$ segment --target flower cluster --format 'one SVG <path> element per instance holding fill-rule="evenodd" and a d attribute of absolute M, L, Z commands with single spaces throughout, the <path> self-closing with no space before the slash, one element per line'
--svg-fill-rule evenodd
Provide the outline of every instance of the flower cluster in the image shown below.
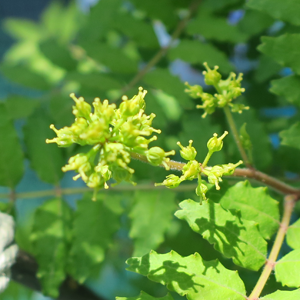
<path fill-rule="evenodd" d="M 124 180 L 131 182 L 131 176 L 135 171 L 127 165 L 131 162 L 131 152 L 137 153 L 145 156 L 150 164 L 157 166 L 162 165 L 168 170 L 169 155 L 174 155 L 175 151 L 166 152 L 159 147 L 155 147 L 149 148 L 149 143 L 157 139 L 157 136 L 148 137 L 154 133 L 160 133 L 160 130 L 152 128 L 152 124 L 155 114 L 146 115 L 144 112 L 145 106 L 144 98 L 147 92 L 140 87 L 137 95 L 130 99 L 124 96 L 118 109 L 115 104 L 109 104 L 108 99 L 101 102 L 99 98 L 96 98 L 93 103 L 93 113 L 91 105 L 84 101 L 82 97 L 78 98 L 73 94 L 70 95 L 75 102 L 75 106 L 73 106 L 73 113 L 75 117 L 74 123 L 69 127 L 64 127 L 58 130 L 52 125 L 49 127 L 56 132 L 57 136 L 51 140 L 47 139 L 46 143 L 56 143 L 62 147 L 67 147 L 75 143 L 82 145 L 91 145 L 92 147 L 88 153 L 80 153 L 70 158 L 68 164 L 61 169 L 64 171 L 73 170 L 79 173 L 74 178 L 75 180 L 81 177 L 84 182 L 90 187 L 95 189 L 108 188 L 107 181 L 112 178 L 118 183 Z"/>
<path fill-rule="evenodd" d="M 202 200 L 206 200 L 206 195 L 208 188 L 203 179 L 202 181 L 201 174 L 207 175 L 208 182 L 214 184 L 217 190 L 221 189 L 218 183 L 222 181 L 222 176 L 231 175 L 234 171 L 236 167 L 243 163 L 242 160 L 235 164 L 230 163 L 228 164 L 217 165 L 212 167 L 207 167 L 208 162 L 213 153 L 221 150 L 223 146 L 223 139 L 229 133 L 225 131 L 223 135 L 218 138 L 216 132 L 213 136 L 207 143 L 208 152 L 202 164 L 195 160 L 197 153 L 196 149 L 192 145 L 193 141 L 191 140 L 189 141 L 189 145 L 185 147 L 182 146 L 180 142 L 177 143 L 181 149 L 180 152 L 181 157 L 189 161 L 182 169 L 182 174 L 180 177 L 173 174 L 168 175 L 165 180 L 161 183 L 156 184 L 156 186 L 163 185 L 169 188 L 173 188 L 177 187 L 180 183 L 186 180 L 192 180 L 197 179 L 198 183 L 196 189 L 196 193 L 200 198 L 200 205 L 202 202 Z"/>
<path fill-rule="evenodd" d="M 235 73 L 230 73 L 229 77 L 225 80 L 221 80 L 221 74 L 217 71 L 219 66 L 215 66 L 213 70 L 208 67 L 207 63 L 203 63 L 207 71 L 203 72 L 206 85 L 213 85 L 217 91 L 217 93 L 213 95 L 204 92 L 201 86 L 197 85 L 191 86 L 187 83 L 188 89 L 185 91 L 190 94 L 191 97 L 196 98 L 201 98 L 203 103 L 202 105 L 197 105 L 197 108 L 202 108 L 206 112 L 201 116 L 205 118 L 207 114 L 212 114 L 218 106 L 221 108 L 227 106 L 231 107 L 232 112 L 237 112 L 242 113 L 242 110 L 250 108 L 241 104 L 231 103 L 234 99 L 241 95 L 241 93 L 245 91 L 245 89 L 241 88 L 242 74 L 240 73 L 237 78 Z"/>

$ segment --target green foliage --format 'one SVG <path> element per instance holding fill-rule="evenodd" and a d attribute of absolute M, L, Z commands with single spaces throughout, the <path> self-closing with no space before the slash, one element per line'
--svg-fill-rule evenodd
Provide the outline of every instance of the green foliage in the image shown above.
<path fill-rule="evenodd" d="M 280 136 L 282 139 L 281 144 L 284 145 L 285 145 L 299 149 L 300 149 L 300 123 L 298 122 L 293 125 L 287 130 L 280 132 Z"/>
<path fill-rule="evenodd" d="M 295 249 L 299 249 L 300 247 L 300 238 L 299 240 L 300 234 L 300 221 L 299 219 L 289 227 L 287 233 L 287 243 L 291 248 Z"/>

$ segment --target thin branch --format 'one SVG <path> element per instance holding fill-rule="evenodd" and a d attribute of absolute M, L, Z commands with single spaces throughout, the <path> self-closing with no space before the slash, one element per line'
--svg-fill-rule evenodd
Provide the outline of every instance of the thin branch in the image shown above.
<path fill-rule="evenodd" d="M 293 195 L 286 195 L 284 203 L 284 208 L 283 217 L 272 248 L 270 254 L 263 271 L 258 281 L 251 294 L 248 298 L 248 300 L 258 300 L 261 293 L 274 267 L 279 253 L 283 243 L 287 230 L 289 226 L 292 213 L 295 205 L 296 197 Z"/>

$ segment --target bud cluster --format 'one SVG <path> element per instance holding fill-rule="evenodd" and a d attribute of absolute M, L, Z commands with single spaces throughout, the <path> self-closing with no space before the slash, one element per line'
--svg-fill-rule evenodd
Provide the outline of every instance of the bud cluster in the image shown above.
<path fill-rule="evenodd" d="M 214 86 L 217 91 L 217 93 L 213 95 L 203 92 L 202 86 L 196 85 L 192 86 L 187 83 L 185 84 L 189 87 L 185 91 L 190 94 L 191 97 L 196 98 L 201 98 L 203 105 L 197 105 L 197 108 L 202 108 L 206 112 L 202 115 L 203 119 L 207 114 L 211 114 L 215 111 L 217 107 L 221 108 L 227 106 L 231 107 L 232 112 L 242 113 L 242 110 L 249 109 L 246 105 L 233 103 L 231 102 L 243 93 L 245 89 L 241 87 L 242 73 L 240 73 L 237 78 L 235 73 L 230 73 L 229 77 L 225 80 L 221 80 L 221 74 L 217 71 L 219 66 L 215 66 L 213 70 L 208 67 L 207 63 L 203 63 L 207 71 L 203 71 L 204 79 L 206 84 Z"/>
<path fill-rule="evenodd" d="M 196 149 L 192 145 L 193 141 L 191 140 L 189 141 L 189 145 L 185 147 L 179 142 L 177 143 L 181 149 L 180 154 L 182 158 L 189 161 L 182 169 L 182 174 L 180 177 L 173 174 L 168 175 L 165 180 L 161 183 L 156 184 L 156 186 L 164 185 L 169 188 L 173 188 L 177 187 L 180 183 L 186 180 L 192 180 L 197 179 L 198 183 L 196 189 L 196 193 L 200 198 L 200 205 L 202 202 L 202 200 L 206 200 L 206 195 L 208 188 L 203 179 L 202 181 L 201 174 L 208 176 L 208 182 L 215 185 L 217 190 L 221 189 L 218 183 L 222 181 L 222 176 L 231 175 L 234 171 L 236 167 L 243 163 L 242 160 L 235 164 L 230 163 L 228 164 L 218 165 L 211 167 L 207 167 L 207 164 L 210 158 L 213 153 L 221 150 L 223 146 L 223 139 L 228 133 L 226 130 L 223 135 L 218 138 L 216 132 L 213 136 L 207 143 L 208 152 L 202 164 L 195 160 L 197 153 Z"/>
<path fill-rule="evenodd" d="M 168 170 L 169 155 L 174 155 L 175 151 L 166 152 L 159 147 L 155 147 L 149 148 L 149 143 L 157 139 L 157 136 L 148 137 L 154 133 L 160 133 L 161 131 L 152 127 L 152 122 L 155 117 L 155 114 L 146 115 L 144 112 L 145 106 L 144 98 L 147 92 L 140 87 L 138 94 L 129 99 L 123 95 L 122 102 L 118 109 L 115 104 L 109 104 L 108 99 L 101 102 L 99 98 L 96 98 L 93 103 L 93 113 L 91 104 L 84 101 L 83 97 L 77 98 L 73 93 L 69 96 L 74 100 L 73 113 L 75 117 L 74 123 L 69 127 L 64 127 L 58 130 L 52 125 L 49 127 L 58 135 L 55 138 L 46 140 L 47 143 L 56 143 L 62 147 L 67 147 L 75 143 L 82 145 L 91 145 L 92 149 L 87 153 L 80 153 L 70 158 L 68 164 L 61 169 L 65 171 L 73 170 L 79 173 L 74 178 L 75 180 L 81 177 L 84 182 L 90 187 L 95 189 L 108 188 L 107 181 L 112 178 L 118 183 L 124 180 L 131 182 L 131 176 L 135 171 L 127 165 L 131 162 L 131 152 L 137 153 L 146 156 L 149 163 L 156 166 L 161 164 Z"/>

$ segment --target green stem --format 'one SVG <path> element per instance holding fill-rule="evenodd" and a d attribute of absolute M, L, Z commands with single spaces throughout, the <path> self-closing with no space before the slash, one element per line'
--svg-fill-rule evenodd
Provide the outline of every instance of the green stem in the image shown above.
<path fill-rule="evenodd" d="M 295 203 L 296 199 L 294 195 L 286 195 L 284 203 L 284 208 L 283 217 L 272 248 L 264 269 L 252 292 L 248 298 L 248 300 L 258 300 L 261 293 L 270 275 L 274 268 L 276 261 L 284 240 L 287 230 L 289 226 L 291 217 Z"/>
<path fill-rule="evenodd" d="M 209 160 L 214 152 L 209 151 L 206 156 L 202 164 L 202 168 L 205 168 L 206 167 Z"/>
<path fill-rule="evenodd" d="M 230 110 L 229 106 L 228 105 L 223 108 L 223 109 L 230 128 L 237 146 L 245 165 L 250 169 L 253 169 L 253 167 L 242 145 L 235 123 Z"/>

